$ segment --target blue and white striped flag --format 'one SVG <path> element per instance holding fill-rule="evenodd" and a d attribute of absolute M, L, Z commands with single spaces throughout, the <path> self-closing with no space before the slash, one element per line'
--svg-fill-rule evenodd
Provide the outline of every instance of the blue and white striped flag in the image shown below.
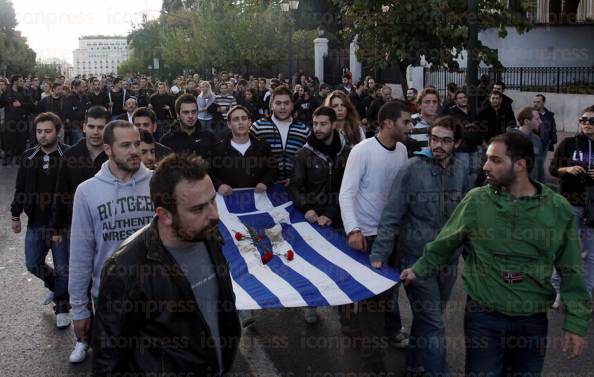
<path fill-rule="evenodd" d="M 229 264 L 238 309 L 263 309 L 268 308 L 340 305 L 361 301 L 386 291 L 399 281 L 398 275 L 392 268 L 373 269 L 366 255 L 349 248 L 344 238 L 329 227 L 322 227 L 308 223 L 301 212 L 295 208 L 284 186 L 275 185 L 265 193 L 255 193 L 254 189 L 235 190 L 232 196 L 225 197 L 217 195 L 217 203 L 221 221 L 220 230 L 225 242 L 223 252 Z M 248 234 L 247 225 L 260 234 L 278 224 L 282 227 L 282 239 L 271 247 L 275 253 L 281 254 L 289 249 L 294 251 L 294 258 L 291 262 L 285 257 L 276 255 L 268 264 L 262 264 L 261 257 L 266 249 L 246 239 L 238 241 L 235 236 L 236 232 Z"/>

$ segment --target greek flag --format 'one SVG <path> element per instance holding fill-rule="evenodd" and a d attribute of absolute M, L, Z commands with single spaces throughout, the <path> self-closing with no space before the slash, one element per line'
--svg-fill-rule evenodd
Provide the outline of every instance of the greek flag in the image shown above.
<path fill-rule="evenodd" d="M 358 252 L 349 248 L 344 237 L 330 228 L 313 225 L 306 221 L 303 214 L 295 208 L 284 186 L 275 185 L 263 193 L 257 193 L 252 189 L 235 190 L 231 196 L 217 195 L 217 204 L 221 221 L 220 230 L 224 240 L 223 252 L 230 265 L 230 271 L 238 309 L 259 309 L 289 307 L 309 307 L 342 305 L 367 299 L 388 290 L 399 281 L 398 274 L 392 268 L 373 269 L 366 254 Z M 274 257 L 267 263 L 262 262 L 265 253 L 273 253 Z M 287 250 L 292 250 L 291 258 L 287 257 Z M 267 235 L 258 237 L 253 234 Z"/>

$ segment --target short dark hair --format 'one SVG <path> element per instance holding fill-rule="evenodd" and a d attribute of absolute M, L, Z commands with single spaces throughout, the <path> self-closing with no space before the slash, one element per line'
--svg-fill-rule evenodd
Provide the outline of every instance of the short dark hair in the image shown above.
<path fill-rule="evenodd" d="M 52 82 L 51 89 L 53 90 L 58 87 L 63 87 L 61 86 L 63 85 L 58 82 L 54 82 L 53 84 Z"/>
<path fill-rule="evenodd" d="M 313 117 L 322 116 L 328 116 L 329 120 L 333 123 L 336 121 L 337 117 L 336 118 L 336 113 L 334 109 L 328 106 L 319 106 L 313 113 Z"/>
<path fill-rule="evenodd" d="M 148 144 L 154 144 L 155 142 L 155 140 L 152 134 L 146 130 L 141 128 L 139 128 L 140 138 L 141 142 Z"/>
<path fill-rule="evenodd" d="M 532 142 L 527 136 L 519 132 L 507 132 L 494 137 L 490 140 L 490 144 L 495 143 L 503 143 L 506 147 L 506 155 L 509 156 L 514 163 L 520 160 L 525 160 L 528 173 L 532 171 L 535 162 L 534 149 Z"/>
<path fill-rule="evenodd" d="M 378 115 L 378 122 L 381 129 L 385 120 L 391 120 L 395 122 L 401 117 L 402 113 L 410 113 L 408 105 L 402 101 L 398 100 L 391 100 L 382 105 L 379 110 Z"/>
<path fill-rule="evenodd" d="M 454 139 L 457 143 L 462 137 L 463 131 L 463 123 L 459 118 L 447 115 L 447 116 L 440 117 L 433 122 L 430 126 L 428 130 L 428 134 L 431 135 L 432 131 L 435 127 L 442 127 L 453 131 L 454 135 Z"/>
<path fill-rule="evenodd" d="M 458 89 L 455 91 L 454 98 L 455 99 L 459 94 L 463 94 L 466 95 L 466 91 L 463 89 Z"/>
<path fill-rule="evenodd" d="M 504 82 L 500 80 L 498 80 L 492 85 L 498 85 L 502 87 L 502 90 L 505 90 L 506 87 Z"/>
<path fill-rule="evenodd" d="M 293 102 L 293 98 L 292 93 L 288 88 L 284 86 L 280 86 L 275 89 L 274 90 L 272 94 L 271 101 L 274 101 L 274 98 L 280 95 L 286 95 L 290 97 L 291 102 Z"/>
<path fill-rule="evenodd" d="M 197 106 L 196 98 L 191 94 L 187 93 L 182 95 L 175 101 L 175 108 L 176 114 L 179 114 L 181 109 L 181 105 L 184 104 L 194 104 Z"/>
<path fill-rule="evenodd" d="M 252 115 L 248 109 L 244 106 L 240 105 L 235 105 L 228 110 L 227 115 L 227 121 L 230 122 L 231 114 L 236 111 L 238 110 L 242 110 L 246 113 L 250 120 L 252 120 Z"/>
<path fill-rule="evenodd" d="M 151 109 L 147 107 L 139 107 L 134 111 L 132 116 L 132 120 L 135 121 L 135 118 L 140 117 L 146 117 L 150 118 L 152 123 L 156 123 L 157 121 L 156 115 L 154 111 Z"/>
<path fill-rule="evenodd" d="M 111 115 L 108 111 L 104 106 L 97 105 L 89 108 L 85 113 L 85 121 L 83 122 L 87 123 L 89 118 L 100 119 L 105 119 L 107 123 L 111 121 Z"/>
<path fill-rule="evenodd" d="M 10 79 L 10 83 L 13 85 L 20 79 L 24 77 L 21 75 L 12 75 Z"/>
<path fill-rule="evenodd" d="M 194 181 L 199 181 L 205 178 L 208 172 L 208 163 L 200 157 L 193 154 L 170 154 L 161 161 L 150 180 L 150 191 L 151 199 L 155 206 L 164 208 L 173 214 L 177 213 L 175 193 L 176 186 L 183 180 Z"/>
<path fill-rule="evenodd" d="M 34 122 L 35 128 L 39 122 L 44 122 L 48 121 L 52 122 L 55 128 L 56 132 L 60 131 L 62 127 L 62 122 L 59 116 L 54 113 L 50 112 L 43 112 L 45 113 L 41 113 L 35 117 Z"/>
<path fill-rule="evenodd" d="M 114 85 L 122 81 L 122 79 L 118 77 L 116 77 L 115 79 L 114 77 L 113 83 Z"/>
<path fill-rule="evenodd" d="M 127 121 L 121 120 L 115 120 L 108 123 L 105 128 L 103 134 L 103 140 L 105 145 L 106 144 L 112 147 L 115 140 L 114 132 L 116 128 L 137 128 L 131 123 Z"/>
<path fill-rule="evenodd" d="M 503 93 L 497 90 L 492 90 L 490 94 L 489 93 L 489 97 L 493 95 L 496 95 L 502 98 L 503 98 Z"/>
<path fill-rule="evenodd" d="M 524 107 L 518 112 L 517 119 L 519 126 L 522 126 L 525 120 L 532 120 L 533 118 L 533 114 L 534 108 L 532 107 Z"/>
<path fill-rule="evenodd" d="M 321 84 L 319 88 L 321 92 L 322 88 L 323 89 L 331 90 L 331 86 L 328 84 L 324 83 L 322 84 Z"/>
<path fill-rule="evenodd" d="M 543 101 L 543 103 L 546 103 L 546 97 L 542 94 L 538 93 L 540 94 L 535 95 L 535 97 L 541 97 Z"/>
<path fill-rule="evenodd" d="M 584 109 L 580 112 L 580 116 L 581 115 L 587 112 L 594 112 L 594 105 L 592 105 Z"/>
<path fill-rule="evenodd" d="M 458 89 L 457 83 L 451 82 L 446 85 L 447 91 L 452 92 L 456 92 Z"/>

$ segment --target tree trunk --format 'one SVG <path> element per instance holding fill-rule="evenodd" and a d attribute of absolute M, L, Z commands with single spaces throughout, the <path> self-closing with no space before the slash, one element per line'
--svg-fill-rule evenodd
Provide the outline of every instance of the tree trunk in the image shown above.
<path fill-rule="evenodd" d="M 401 61 L 396 65 L 396 69 L 400 77 L 401 81 L 402 94 L 404 98 L 405 97 L 408 89 L 408 83 L 406 75 L 407 67 L 408 69 L 409 63 L 406 61 Z"/>

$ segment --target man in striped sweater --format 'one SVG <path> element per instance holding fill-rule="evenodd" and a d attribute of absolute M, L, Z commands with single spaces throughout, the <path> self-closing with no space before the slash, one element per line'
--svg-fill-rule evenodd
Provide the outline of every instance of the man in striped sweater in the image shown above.
<path fill-rule="evenodd" d="M 292 172 L 294 164 L 294 157 L 297 151 L 303 147 L 306 143 L 312 131 L 303 123 L 294 121 L 292 116 L 294 108 L 292 93 L 288 88 L 282 86 L 275 89 L 272 94 L 272 116 L 269 118 L 263 118 L 253 123 L 250 131 L 252 135 L 268 143 L 277 162 L 278 168 L 278 178 L 283 184 L 288 185 Z"/>

